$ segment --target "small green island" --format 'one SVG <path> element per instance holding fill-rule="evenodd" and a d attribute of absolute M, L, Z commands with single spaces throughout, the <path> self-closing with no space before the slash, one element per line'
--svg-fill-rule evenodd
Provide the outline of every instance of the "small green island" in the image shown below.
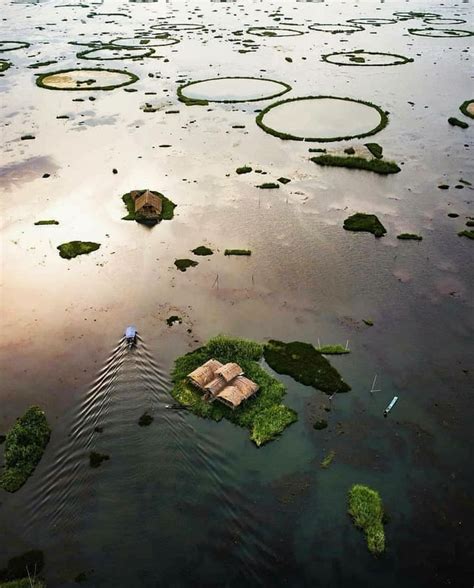
<path fill-rule="evenodd" d="M 384 516 L 384 511 L 382 501 L 378 492 L 365 485 L 355 484 L 350 489 L 348 495 L 348 511 L 352 518 L 355 525 L 364 531 L 367 539 L 367 545 L 370 552 L 376 555 L 382 553 L 385 549 L 385 537 L 383 524 Z"/>
<path fill-rule="evenodd" d="M 226 256 L 251 256 L 251 250 L 241 249 L 225 249 L 224 254 Z"/>
<path fill-rule="evenodd" d="M 122 199 L 127 209 L 128 214 L 121 220 L 132 221 L 149 226 L 153 226 L 162 221 L 172 220 L 174 216 L 174 211 L 176 204 L 159 192 L 146 189 L 142 190 L 135 190 L 123 195 Z"/>
<path fill-rule="evenodd" d="M 344 222 L 343 228 L 348 231 L 361 232 L 368 232 L 373 234 L 377 239 L 385 235 L 387 231 L 376 215 L 364 213 L 355 213 L 347 218 Z"/>
<path fill-rule="evenodd" d="M 367 159 L 363 157 L 345 156 L 326 154 L 310 158 L 312 162 L 322 166 L 341 167 L 352 169 L 371 171 L 383 175 L 393 174 L 401 171 L 401 169 L 395 162 L 383 160 L 378 158 L 371 159 Z"/>
<path fill-rule="evenodd" d="M 70 242 L 64 243 L 58 246 L 59 253 L 60 257 L 66 259 L 70 259 L 74 258 L 79 255 L 88 254 L 99 249 L 101 245 L 93 242 L 75 241 Z"/>
<path fill-rule="evenodd" d="M 0 487 L 9 492 L 15 492 L 21 488 L 32 474 L 42 457 L 50 438 L 51 431 L 44 412 L 38 406 L 31 406 L 22 417 L 18 418 L 6 436 L 4 453 L 5 459 L 5 466 L 0 475 Z"/>
<path fill-rule="evenodd" d="M 206 246 L 202 245 L 192 250 L 192 253 L 197 256 L 209 256 L 214 254 L 213 250 Z"/>
<path fill-rule="evenodd" d="M 44 555 L 42 551 L 34 549 L 14 557 L 8 560 L 7 565 L 4 569 L 0 569 L 0 588 L 45 588 L 46 584 L 36 576 L 44 569 Z"/>
<path fill-rule="evenodd" d="M 174 264 L 179 271 L 184 272 L 189 268 L 198 266 L 198 262 L 193 260 L 184 258 L 185 259 L 176 259 L 174 263 Z"/>
<path fill-rule="evenodd" d="M 59 222 L 56 220 L 52 219 L 50 220 L 40 220 L 35 222 L 34 225 L 38 226 L 49 225 L 59 225 Z"/>
<path fill-rule="evenodd" d="M 172 376 L 173 386 L 171 394 L 176 401 L 198 416 L 219 421 L 224 418 L 237 425 L 250 430 L 250 438 L 258 447 L 276 438 L 290 425 L 297 420 L 296 412 L 281 403 L 286 392 L 284 385 L 266 371 L 259 363 L 263 357 L 264 346 L 258 342 L 235 338 L 218 336 L 209 340 L 206 345 L 176 359 Z M 233 374 L 231 390 L 225 389 L 218 394 L 224 402 L 206 399 L 206 393 L 195 384 L 201 382 L 205 386 L 210 386 L 198 378 L 216 378 L 222 373 L 227 380 Z"/>

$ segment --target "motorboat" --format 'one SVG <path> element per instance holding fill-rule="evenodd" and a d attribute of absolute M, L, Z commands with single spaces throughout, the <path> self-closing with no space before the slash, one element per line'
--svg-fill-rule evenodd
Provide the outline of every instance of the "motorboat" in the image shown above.
<path fill-rule="evenodd" d="M 127 345 L 129 350 L 133 348 L 136 344 L 137 338 L 137 332 L 135 327 L 133 326 L 128 326 L 125 331 L 125 337 Z"/>

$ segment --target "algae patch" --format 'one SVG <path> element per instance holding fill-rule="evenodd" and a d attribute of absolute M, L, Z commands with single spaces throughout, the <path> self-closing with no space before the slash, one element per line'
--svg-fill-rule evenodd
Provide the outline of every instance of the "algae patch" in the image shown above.
<path fill-rule="evenodd" d="M 197 266 L 198 262 L 188 259 L 176 259 L 174 263 L 174 264 L 179 271 L 184 272 L 185 272 L 188 268 Z"/>
<path fill-rule="evenodd" d="M 92 242 L 74 241 L 64 243 L 58 246 L 59 253 L 60 257 L 66 259 L 70 259 L 74 258 L 79 255 L 88 254 L 99 249 L 101 245 L 97 243 Z"/>
<path fill-rule="evenodd" d="M 345 230 L 359 232 L 369 232 L 378 238 L 386 234 L 386 230 L 376 215 L 363 213 L 356 213 L 345 219 L 343 227 Z"/>
<path fill-rule="evenodd" d="M 361 157 L 350 157 L 326 154 L 310 158 L 312 162 L 322 166 L 341 167 L 352 169 L 365 170 L 374 172 L 383 175 L 393 174 L 401 171 L 400 167 L 394 162 L 378 159 L 368 159 Z"/>
<path fill-rule="evenodd" d="M 349 506 L 348 511 L 357 527 L 363 530 L 366 536 L 368 548 L 370 552 L 376 555 L 382 553 L 385 549 L 385 536 L 383 524 L 384 511 L 382 501 L 378 492 L 365 485 L 355 484 L 350 488 L 348 499 Z"/>

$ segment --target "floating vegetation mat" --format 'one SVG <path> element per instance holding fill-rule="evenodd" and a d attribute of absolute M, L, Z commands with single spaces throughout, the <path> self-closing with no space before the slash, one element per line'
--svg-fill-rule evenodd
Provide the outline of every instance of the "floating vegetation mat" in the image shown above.
<path fill-rule="evenodd" d="M 458 29 L 438 29 L 430 27 L 425 28 L 411 28 L 407 30 L 411 35 L 427 37 L 440 38 L 449 38 L 468 37 L 474 35 L 474 32 L 468 30 Z"/>
<path fill-rule="evenodd" d="M 377 133 L 387 125 L 388 121 L 386 113 L 379 107 L 368 102 L 343 97 L 325 96 L 309 96 L 280 101 L 267 107 L 259 113 L 256 120 L 257 124 L 266 132 L 282 139 L 328 142 L 365 137 Z"/>
<path fill-rule="evenodd" d="M 160 24 L 151 25 L 151 29 L 165 30 L 176 31 L 182 31 L 201 30 L 205 28 L 203 24 L 189 23 L 164 23 Z"/>
<path fill-rule="evenodd" d="M 454 25 L 463 24 L 467 22 L 466 20 L 458 18 L 453 18 L 433 17 L 428 17 L 424 19 L 424 23 L 432 25 Z"/>
<path fill-rule="evenodd" d="M 259 27 L 255 26 L 247 29 L 247 34 L 255 35 L 261 37 L 281 37 L 300 36 L 306 33 L 303 31 L 280 27 Z"/>
<path fill-rule="evenodd" d="M 355 18 L 353 19 L 348 19 L 348 22 L 360 25 L 368 25 L 379 26 L 389 24 L 394 24 L 398 21 L 396 19 L 386 18 Z"/>
<path fill-rule="evenodd" d="M 322 55 L 322 60 L 326 62 L 341 66 L 391 66 L 404 64 L 413 62 L 415 60 L 401 55 L 383 52 L 372 52 L 361 50 L 354 50 L 356 51 L 344 52 L 336 52 L 324 55 Z"/>
<path fill-rule="evenodd" d="M 11 63 L 5 60 L 0 60 L 0 73 L 6 71 L 11 65 Z"/>
<path fill-rule="evenodd" d="M 241 102 L 256 101 L 278 97 L 292 89 L 288 84 L 271 79 L 247 77 L 233 77 L 229 76 L 195 81 L 183 85 L 178 88 L 177 93 L 180 100 L 187 101 L 200 100 L 212 102 L 232 103 Z"/>
<path fill-rule="evenodd" d="M 77 57 L 82 59 L 95 60 L 112 60 L 135 59 L 148 57 L 154 54 L 154 48 L 129 47 L 109 46 L 108 47 L 104 47 L 89 49 L 78 53 Z"/>
<path fill-rule="evenodd" d="M 157 35 L 152 37 L 140 37 L 120 38 L 112 40 L 110 44 L 114 46 L 121 47 L 128 47 L 132 48 L 143 47 L 158 47 L 171 45 L 179 43 L 181 41 L 178 39 L 172 38 L 168 36 L 161 36 Z"/>
<path fill-rule="evenodd" d="M 49 72 L 39 75 L 36 81 L 38 86 L 46 89 L 55 90 L 83 91 L 92 90 L 109 90 L 128 85 L 133 83 L 138 80 L 138 76 L 129 72 L 122 70 L 89 68 L 87 69 L 77 69 L 61 70 L 54 72 Z"/>
<path fill-rule="evenodd" d="M 365 28 L 357 24 L 350 24 L 346 23 L 342 24 L 334 24 L 312 23 L 308 28 L 313 31 L 326 32 L 335 34 L 346 33 L 353 33 L 359 31 L 363 31 Z"/>
<path fill-rule="evenodd" d="M 460 107 L 461 112 L 465 115 L 471 118 L 474 118 L 474 99 L 469 99 L 471 100 L 466 100 Z"/>
<path fill-rule="evenodd" d="M 14 41 L 0 41 L 0 53 L 9 51 L 13 51 L 25 48 L 29 48 L 30 44 L 26 42 Z"/>

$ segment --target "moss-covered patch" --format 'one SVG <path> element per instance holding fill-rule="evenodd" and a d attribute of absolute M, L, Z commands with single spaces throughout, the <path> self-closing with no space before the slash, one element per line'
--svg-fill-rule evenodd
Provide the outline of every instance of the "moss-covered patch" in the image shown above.
<path fill-rule="evenodd" d="M 271 339 L 265 347 L 264 354 L 265 360 L 272 369 L 278 373 L 288 375 L 304 385 L 311 386 L 328 394 L 347 392 L 351 389 L 349 385 L 345 383 L 339 373 L 319 351 L 312 344 L 301 342 L 293 342 L 287 343 Z"/>
<path fill-rule="evenodd" d="M 92 242 L 74 241 L 64 243 L 58 246 L 59 254 L 61 258 L 67 259 L 71 259 L 79 255 L 88 254 L 99 249 L 101 245 L 97 243 Z"/>
<path fill-rule="evenodd" d="M 252 168 L 249 166 L 243 166 L 236 169 L 236 173 L 240 175 L 245 174 L 252 172 Z"/>
<path fill-rule="evenodd" d="M 252 250 L 240 249 L 225 249 L 224 254 L 226 256 L 250 256 L 252 252 L 250 251 Z"/>
<path fill-rule="evenodd" d="M 331 450 L 323 459 L 321 462 L 321 468 L 325 469 L 329 468 L 329 467 L 333 461 L 335 456 L 335 451 Z"/>
<path fill-rule="evenodd" d="M 378 238 L 386 234 L 386 229 L 379 220 L 376 215 L 363 213 L 356 213 L 345 219 L 343 227 L 346 230 L 360 232 L 369 232 Z"/>
<path fill-rule="evenodd" d="M 126 206 L 128 214 L 124 217 L 122 217 L 122 220 L 131 221 L 135 221 L 142 224 L 153 225 L 160 221 L 172 220 L 174 216 L 174 209 L 178 206 L 161 193 L 151 190 L 151 193 L 156 195 L 162 200 L 162 209 L 160 214 L 158 220 L 151 220 L 135 212 L 135 203 L 131 192 L 127 193 L 122 196 L 122 200 Z M 143 190 L 137 190 L 137 192 L 145 192 L 144 188 Z"/>
<path fill-rule="evenodd" d="M 5 60 L 0 60 L 0 73 L 5 71 L 11 67 L 11 63 Z"/>
<path fill-rule="evenodd" d="M 52 220 L 41 220 L 34 223 L 34 225 L 40 225 L 38 226 L 45 225 L 59 225 L 59 222 L 56 220 L 50 219 Z"/>
<path fill-rule="evenodd" d="M 19 556 L 14 557 L 9 560 L 6 568 L 0 570 L 0 587 L 17 588 L 41 588 L 45 585 L 41 581 L 33 579 L 44 569 L 44 555 L 42 551 L 38 550 L 31 550 Z M 32 579 L 31 585 L 28 576 Z"/>
<path fill-rule="evenodd" d="M 257 188 L 262 189 L 279 189 L 279 184 L 272 182 L 266 182 L 256 186 Z"/>
<path fill-rule="evenodd" d="M 313 424 L 313 428 L 316 430 L 323 430 L 327 428 L 328 426 L 328 424 L 327 420 L 323 419 L 319 419 Z"/>
<path fill-rule="evenodd" d="M 473 103 L 474 103 L 474 99 L 469 99 L 462 103 L 460 107 L 460 111 L 466 116 L 470 118 L 474 118 L 474 111 L 472 107 Z"/>
<path fill-rule="evenodd" d="M 192 254 L 199 256 L 209 256 L 214 254 L 213 250 L 206 246 L 202 245 L 192 250 Z"/>
<path fill-rule="evenodd" d="M 172 379 L 174 386 L 171 392 L 174 399 L 198 416 L 219 421 L 224 418 L 237 425 L 246 428 L 250 431 L 250 438 L 258 446 L 275 439 L 284 429 L 297 420 L 297 414 L 281 403 L 285 393 L 285 387 L 259 365 L 263 352 L 263 346 L 256 342 L 240 339 L 219 336 L 209 340 L 206 345 L 177 359 L 175 363 Z M 241 366 L 246 376 L 258 384 L 260 388 L 258 392 L 234 411 L 218 402 L 210 403 L 203 400 L 200 392 L 187 383 L 187 375 L 212 357 L 223 363 L 236 362 Z"/>
<path fill-rule="evenodd" d="M 150 415 L 146 410 L 140 417 L 138 421 L 138 425 L 141 427 L 145 427 L 150 426 L 154 419 L 152 415 Z"/>
<path fill-rule="evenodd" d="M 474 230 L 465 230 L 458 232 L 458 236 L 462 236 L 472 240 L 473 238 L 474 240 Z"/>
<path fill-rule="evenodd" d="M 49 441 L 51 431 L 44 413 L 37 405 L 29 408 L 23 416 L 18 419 L 6 436 L 4 453 L 5 457 L 5 465 L 0 477 L 0 487 L 9 492 L 14 492 L 21 488 L 33 472 L 41 458 Z"/>
<path fill-rule="evenodd" d="M 103 461 L 106 461 L 110 459 L 110 455 L 100 453 L 95 451 L 93 451 L 89 453 L 89 464 L 91 468 L 97 468 L 101 465 Z"/>
<path fill-rule="evenodd" d="M 318 347 L 317 350 L 321 353 L 327 355 L 334 355 L 349 354 L 350 350 L 343 346 L 338 344 L 334 345 L 327 345 Z"/>
<path fill-rule="evenodd" d="M 411 240 L 420 241 L 424 238 L 421 236 L 416 234 L 408 233 L 402 233 L 397 236 L 397 239 L 402 240 Z"/>
<path fill-rule="evenodd" d="M 349 506 L 348 511 L 357 527 L 363 530 L 366 536 L 369 551 L 376 555 L 382 553 L 385 549 L 385 537 L 383 523 L 383 518 L 384 514 L 382 501 L 378 492 L 365 485 L 356 484 L 351 487 L 348 494 L 348 500 Z"/>
<path fill-rule="evenodd" d="M 184 272 L 190 267 L 194 267 L 198 265 L 198 262 L 193 260 L 187 259 L 176 259 L 174 263 L 174 264 L 179 271 Z"/>
<path fill-rule="evenodd" d="M 310 158 L 312 162 L 322 166 L 343 167 L 351 169 L 355 169 L 371 171 L 379 174 L 386 175 L 400 172 L 401 170 L 399 166 L 394 162 L 377 159 L 368 159 L 361 157 L 350 157 L 326 154 Z"/>
<path fill-rule="evenodd" d="M 381 159 L 383 156 L 383 147 L 377 143 L 366 143 L 365 145 L 371 154 L 377 159 Z"/>
<path fill-rule="evenodd" d="M 452 126 L 456 126 L 461 128 L 464 129 L 468 128 L 469 126 L 466 122 L 462 121 L 455 117 L 452 117 L 448 118 L 448 123 Z"/>

